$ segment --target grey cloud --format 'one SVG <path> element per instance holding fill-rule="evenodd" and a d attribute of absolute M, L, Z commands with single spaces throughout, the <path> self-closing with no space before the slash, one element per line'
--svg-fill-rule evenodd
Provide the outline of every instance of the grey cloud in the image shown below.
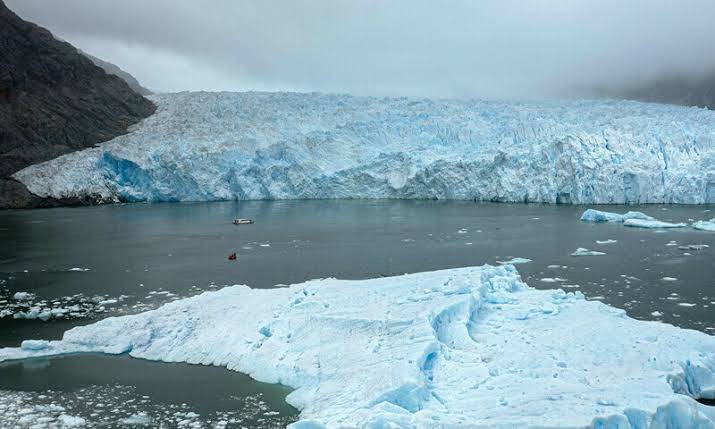
<path fill-rule="evenodd" d="M 704 0 L 629 0 L 439 1 L 317 0 L 287 1 L 51 0 L 7 0 L 8 5 L 26 19 L 39 23 L 81 48 L 128 70 L 151 88 L 167 91 L 190 89 L 246 89 L 342 92 L 358 94 L 509 98 L 553 97 L 574 94 L 586 88 L 623 86 L 669 73 L 696 75 L 715 70 L 715 24 L 715 2 Z"/>

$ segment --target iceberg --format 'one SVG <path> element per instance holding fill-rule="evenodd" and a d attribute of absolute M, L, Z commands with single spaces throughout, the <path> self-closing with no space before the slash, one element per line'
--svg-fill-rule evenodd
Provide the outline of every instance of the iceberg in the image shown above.
<path fill-rule="evenodd" d="M 700 221 L 697 221 L 692 224 L 693 228 L 700 230 L 707 231 L 711 231 L 715 232 L 715 218 L 713 218 L 708 221 L 704 220 Z"/>
<path fill-rule="evenodd" d="M 77 197 L 100 201 L 194 201 L 217 200 L 350 198 L 456 199 L 464 200 L 590 204 L 605 203 L 677 203 L 698 204 L 715 202 L 715 112 L 705 109 L 624 101 L 566 101 L 510 102 L 361 97 L 325 94 L 193 92 L 150 96 L 158 107 L 157 113 L 131 128 L 131 132 L 101 145 L 25 168 L 13 175 L 33 193 L 43 197 Z"/>
<path fill-rule="evenodd" d="M 632 227 L 649 228 L 679 228 L 687 226 L 685 223 L 672 223 L 655 220 L 629 219 L 623 222 L 624 226 Z"/>
<path fill-rule="evenodd" d="M 630 211 L 624 214 L 620 214 L 592 209 L 587 209 L 581 216 L 582 221 L 594 222 L 598 223 L 603 222 L 613 222 L 622 223 L 630 219 L 650 220 L 654 220 L 654 218 L 641 212 L 634 211 Z"/>
<path fill-rule="evenodd" d="M 604 252 L 590 250 L 586 248 L 582 248 L 580 247 L 575 250 L 575 251 L 571 253 L 571 256 L 577 256 L 575 257 L 586 256 L 599 256 L 607 254 Z"/>
<path fill-rule="evenodd" d="M 563 290 L 536 290 L 525 285 L 513 265 L 462 268 L 365 280 L 316 280 L 277 289 L 254 289 L 236 285 L 169 303 L 153 311 L 120 317 L 112 317 L 67 331 L 61 339 L 30 347 L 0 349 L 0 361 L 77 352 L 127 353 L 136 358 L 219 366 L 246 373 L 260 381 L 285 384 L 295 389 L 286 399 L 300 410 L 300 420 L 291 425 L 291 429 L 480 427 L 517 428 L 597 428 L 714 427 L 715 410 L 695 400 L 715 397 L 715 338 L 702 332 L 680 329 L 663 323 L 633 320 L 623 311 Z"/>

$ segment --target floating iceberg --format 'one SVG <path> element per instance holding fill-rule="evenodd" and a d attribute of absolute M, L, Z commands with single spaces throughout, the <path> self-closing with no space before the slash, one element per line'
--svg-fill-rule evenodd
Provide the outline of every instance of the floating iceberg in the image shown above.
<path fill-rule="evenodd" d="M 714 427 L 715 411 L 692 398 L 715 398 L 715 338 L 701 332 L 680 329 L 662 323 L 631 320 L 623 311 L 563 290 L 535 290 L 524 284 L 513 266 L 463 268 L 360 281 L 318 280 L 276 289 L 252 289 L 239 285 L 169 303 L 155 310 L 130 316 L 114 317 L 67 331 L 62 339 L 34 347 L 0 349 L 0 360 L 80 352 L 128 353 L 135 357 L 162 361 L 225 366 L 266 382 L 282 383 L 295 389 L 286 399 L 301 410 L 300 419 L 291 428 L 407 428 L 498 427 L 503 428 L 584 427 L 595 428 Z"/>
<path fill-rule="evenodd" d="M 527 258 L 517 257 L 516 257 L 506 261 L 497 261 L 497 264 L 504 265 L 508 265 L 508 264 L 512 265 L 517 264 L 523 264 L 527 263 L 532 262 L 532 260 Z"/>
<path fill-rule="evenodd" d="M 655 220 L 629 219 L 623 222 L 624 226 L 646 228 L 679 228 L 687 226 L 685 223 L 672 223 Z"/>
<path fill-rule="evenodd" d="M 587 209 L 581 216 L 581 221 L 596 222 L 598 223 L 603 222 L 613 222 L 622 223 L 629 219 L 654 220 L 654 218 L 641 212 L 634 211 L 630 211 L 624 214 L 620 214 L 592 209 Z"/>
<path fill-rule="evenodd" d="M 695 222 L 692 224 L 693 228 L 700 230 L 709 231 L 715 231 L 715 218 L 712 219 L 708 221 L 703 220 Z"/>
<path fill-rule="evenodd" d="M 580 247 L 575 250 L 575 251 L 571 253 L 571 256 L 599 256 L 607 254 L 603 252 L 590 250 L 586 248 L 582 248 Z"/>
<path fill-rule="evenodd" d="M 132 128 L 132 132 L 104 144 L 26 168 L 13 175 L 37 195 L 59 197 L 86 196 L 105 201 L 162 201 L 331 198 L 412 198 L 564 203 L 715 203 L 715 112 L 705 109 L 621 101 L 502 102 L 359 97 L 340 95 L 281 93 L 200 93 L 156 94 L 157 113 Z"/>

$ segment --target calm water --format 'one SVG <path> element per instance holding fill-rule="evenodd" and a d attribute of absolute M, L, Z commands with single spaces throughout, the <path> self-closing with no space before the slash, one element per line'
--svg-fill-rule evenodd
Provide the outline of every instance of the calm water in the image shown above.
<path fill-rule="evenodd" d="M 354 200 L 175 204 L 149 204 L 0 212 L 0 310 L 16 312 L 14 292 L 31 292 L 48 307 L 81 307 L 73 316 L 45 321 L 0 318 L 0 346 L 16 346 L 26 338 L 60 338 L 63 330 L 104 317 L 149 309 L 168 301 L 229 284 L 245 284 L 262 289 L 322 277 L 365 278 L 504 261 L 516 256 L 534 260 L 517 266 L 527 284 L 540 288 L 567 287 L 626 310 L 631 317 L 652 319 L 713 333 L 715 326 L 715 234 L 687 228 L 663 231 L 629 228 L 616 224 L 590 224 L 578 220 L 585 207 L 424 201 L 368 201 Z M 48 360 L 41 364 L 6 364 L 0 368 L 0 389 L 23 391 L 74 391 L 118 384 L 144 392 L 146 410 L 164 403 L 181 404 L 213 419 L 221 409 L 245 408 L 244 421 L 263 422 L 294 417 L 282 401 L 287 392 L 266 387 L 223 369 L 149 363 L 125 358 L 79 356 Z M 715 217 L 713 206 L 610 206 L 602 209 L 612 211 L 641 210 L 661 220 L 688 221 Z M 186 389 L 173 381 L 194 373 L 208 381 L 203 389 Z M 573 257 L 569 254 L 579 247 L 606 252 L 604 256 Z M 255 219 L 255 225 L 233 226 L 230 221 L 237 216 Z M 710 245 L 702 250 L 684 250 L 677 247 L 692 244 Z M 227 254 L 237 251 L 238 261 L 227 261 Z M 149 381 L 130 375 L 152 373 Z M 262 409 L 263 414 L 251 414 L 250 407 Z M 85 368 L 92 376 L 82 376 L 79 367 Z M 599 244 L 595 241 L 617 240 L 610 244 Z M 540 280 L 560 278 L 556 283 Z"/>

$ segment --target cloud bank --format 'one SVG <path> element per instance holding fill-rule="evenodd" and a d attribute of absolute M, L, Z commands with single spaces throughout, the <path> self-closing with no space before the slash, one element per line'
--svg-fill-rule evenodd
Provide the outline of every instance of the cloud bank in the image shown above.
<path fill-rule="evenodd" d="M 569 0 L 495 1 L 351 0 L 244 1 L 124 0 L 7 0 L 8 6 L 24 18 L 40 24 L 84 50 L 126 69 L 147 86 L 157 91 L 206 90 L 278 90 L 340 92 L 356 94 L 475 98 L 533 98 L 578 95 L 591 88 L 618 88 L 670 74 L 697 76 L 715 69 L 715 24 L 715 2 L 704 0 L 661 1 L 657 0 Z"/>

